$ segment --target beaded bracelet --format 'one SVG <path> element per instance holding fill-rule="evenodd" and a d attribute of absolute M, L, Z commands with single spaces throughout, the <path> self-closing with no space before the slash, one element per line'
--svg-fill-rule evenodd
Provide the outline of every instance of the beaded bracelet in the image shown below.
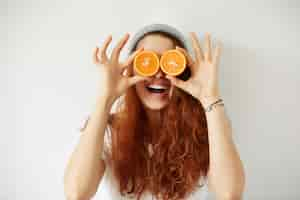
<path fill-rule="evenodd" d="M 206 108 L 205 107 L 205 112 L 210 112 L 213 108 L 214 107 L 218 105 L 224 106 L 223 100 L 222 99 L 218 99 L 218 100 L 212 103 Z"/>

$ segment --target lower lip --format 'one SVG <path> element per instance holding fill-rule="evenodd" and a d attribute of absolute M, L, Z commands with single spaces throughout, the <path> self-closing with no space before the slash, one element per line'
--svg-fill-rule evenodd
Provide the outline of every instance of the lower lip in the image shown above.
<path fill-rule="evenodd" d="M 152 92 L 147 89 L 147 87 L 145 88 L 149 94 L 157 96 L 163 96 L 168 95 L 169 91 L 169 88 L 165 90 L 166 91 L 159 93 L 160 92 L 155 93 L 157 92 Z"/>

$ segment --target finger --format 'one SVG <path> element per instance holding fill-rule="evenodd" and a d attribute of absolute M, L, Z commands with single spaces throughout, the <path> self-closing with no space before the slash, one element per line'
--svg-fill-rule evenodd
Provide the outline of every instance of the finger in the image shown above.
<path fill-rule="evenodd" d="M 205 36 L 205 46 L 206 50 L 205 55 L 205 59 L 209 61 L 212 61 L 212 57 L 211 46 L 211 37 L 209 33 L 206 33 Z"/>
<path fill-rule="evenodd" d="M 145 49 L 142 47 L 140 48 L 130 55 L 128 59 L 121 65 L 121 68 L 128 67 L 131 63 L 132 65 L 133 59 L 134 61 L 135 56 L 143 50 Z"/>
<path fill-rule="evenodd" d="M 131 63 L 130 65 L 124 68 L 123 67 L 122 74 L 124 76 L 131 77 L 133 74 L 133 67 Z"/>
<path fill-rule="evenodd" d="M 179 88 L 183 90 L 186 90 L 186 82 L 185 82 L 182 80 L 173 76 L 171 76 L 167 75 L 166 78 L 170 80 L 172 84 Z"/>
<path fill-rule="evenodd" d="M 190 54 L 189 56 L 189 54 L 186 50 L 186 49 L 176 46 L 176 49 L 180 51 L 184 54 L 187 59 L 187 64 L 190 65 L 194 64 L 193 58 L 192 58 Z"/>
<path fill-rule="evenodd" d="M 196 56 L 195 54 L 196 60 L 197 62 L 201 62 L 203 59 L 203 52 L 201 48 L 200 43 L 196 35 L 196 33 L 192 32 L 190 34 L 192 42 L 192 45 L 194 49 Z"/>
<path fill-rule="evenodd" d="M 192 72 L 195 72 L 196 71 L 193 58 L 191 56 L 186 50 L 186 49 L 176 46 L 176 49 L 183 53 L 187 59 L 187 65 L 191 67 Z"/>
<path fill-rule="evenodd" d="M 98 59 L 97 55 L 99 48 L 98 47 L 94 47 L 93 50 L 93 54 L 92 59 L 94 64 L 98 63 L 99 60 Z"/>
<path fill-rule="evenodd" d="M 111 62 L 112 61 L 116 63 L 118 62 L 121 50 L 122 50 L 129 38 L 129 34 L 127 32 L 124 37 L 120 40 L 113 50 L 111 58 Z"/>
<path fill-rule="evenodd" d="M 98 60 L 100 63 L 104 63 L 107 62 L 108 58 L 106 52 L 109 45 L 112 40 L 112 35 L 109 35 L 107 39 L 105 41 L 100 50 L 98 50 L 97 56 Z"/>
<path fill-rule="evenodd" d="M 221 47 L 222 45 L 220 41 L 219 41 L 214 51 L 213 61 L 212 61 L 216 67 L 217 66 L 218 66 L 220 58 L 221 52 Z"/>
<path fill-rule="evenodd" d="M 147 80 L 151 80 L 149 79 L 151 78 L 142 76 L 136 75 L 132 77 L 130 77 L 128 78 L 129 86 L 129 87 L 141 81 Z"/>

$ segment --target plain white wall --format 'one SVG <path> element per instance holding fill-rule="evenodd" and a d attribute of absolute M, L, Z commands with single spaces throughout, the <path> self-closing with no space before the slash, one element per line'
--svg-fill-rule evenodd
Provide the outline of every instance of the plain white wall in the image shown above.
<path fill-rule="evenodd" d="M 113 36 L 113 45 L 126 32 L 133 33 L 142 26 L 151 23 L 167 23 L 186 33 L 190 31 L 203 32 L 208 31 L 223 42 L 224 47 L 220 65 L 220 78 L 221 92 L 234 129 L 234 139 L 239 150 L 246 169 L 247 181 L 244 199 L 290 199 L 300 199 L 300 163 L 299 159 L 300 133 L 299 113 L 300 57 L 300 3 L 296 1 L 263 1 L 259 0 L 239 1 L 196 0 L 192 1 L 161 1 L 155 0 L 149 1 L 133 0 L 129 1 L 113 0 L 83 1 L 53 0 L 43 1 L 33 0 L 21 1 L 0 2 L 1 29 L 0 34 L 1 142 L 0 199 L 45 199 L 64 199 L 62 179 L 66 162 L 77 141 L 79 134 L 78 128 L 82 125 L 83 120 L 94 106 L 96 95 L 100 88 L 97 71 L 91 60 L 91 52 L 93 47 L 101 42 L 110 32 Z"/>

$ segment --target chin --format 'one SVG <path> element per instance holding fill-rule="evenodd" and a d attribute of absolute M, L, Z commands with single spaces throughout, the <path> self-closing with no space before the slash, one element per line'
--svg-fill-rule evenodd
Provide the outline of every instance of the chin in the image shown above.
<path fill-rule="evenodd" d="M 151 101 L 153 102 L 142 102 L 145 108 L 151 110 L 160 110 L 166 107 L 169 103 L 170 102 L 157 102 Z"/>

